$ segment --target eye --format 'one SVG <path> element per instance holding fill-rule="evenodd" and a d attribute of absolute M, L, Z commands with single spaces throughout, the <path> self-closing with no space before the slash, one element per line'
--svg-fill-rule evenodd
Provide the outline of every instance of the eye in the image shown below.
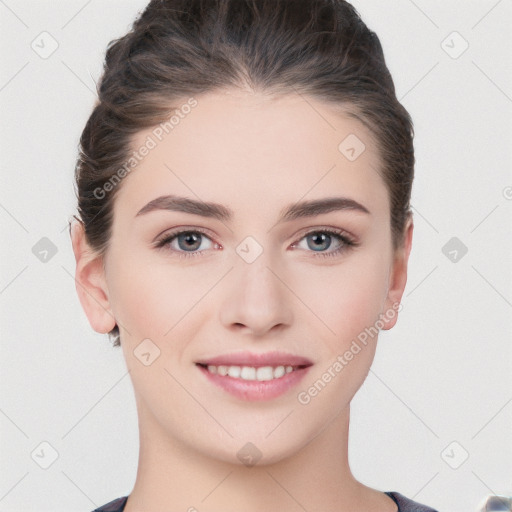
<path fill-rule="evenodd" d="M 359 244 L 344 231 L 330 228 L 328 229 L 318 229 L 307 233 L 298 241 L 306 240 L 306 246 L 316 254 L 313 256 L 328 257 L 333 257 L 339 255 L 352 247 L 356 246 Z M 334 240 L 335 238 L 337 247 L 335 249 L 328 252 L 322 251 L 331 247 L 333 238 Z M 294 243 L 292 247 L 298 247 L 299 243 Z"/>
<path fill-rule="evenodd" d="M 179 257 L 185 258 L 198 256 L 205 250 L 212 248 L 212 245 L 219 248 L 218 244 L 215 244 L 203 231 L 196 229 L 192 230 L 179 230 L 166 234 L 160 239 L 156 241 L 156 248 L 162 248 L 168 245 L 171 251 L 177 253 Z M 210 246 L 205 247 L 200 251 L 198 251 L 205 239 L 210 241 Z"/>

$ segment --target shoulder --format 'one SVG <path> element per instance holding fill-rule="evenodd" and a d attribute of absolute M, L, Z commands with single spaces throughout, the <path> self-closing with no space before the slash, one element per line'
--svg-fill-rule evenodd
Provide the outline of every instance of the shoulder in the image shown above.
<path fill-rule="evenodd" d="M 122 512 L 126 504 L 128 496 L 124 496 L 126 497 L 121 497 L 114 500 L 96 509 L 92 512 Z"/>
<path fill-rule="evenodd" d="M 398 512 L 438 512 L 438 511 L 430 507 L 412 500 L 397 492 L 386 492 L 386 494 L 392 498 L 398 506 Z"/>

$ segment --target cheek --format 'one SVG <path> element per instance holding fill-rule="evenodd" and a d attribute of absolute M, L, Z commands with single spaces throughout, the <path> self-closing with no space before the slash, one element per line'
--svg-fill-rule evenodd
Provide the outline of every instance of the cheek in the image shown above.
<path fill-rule="evenodd" d="M 115 316 L 126 329 L 133 340 L 147 338 L 165 341 L 171 338 L 174 329 L 186 327 L 193 319 L 195 306 L 212 286 L 218 277 L 210 273 L 203 275 L 199 265 L 195 269 L 179 268 L 177 263 L 161 262 L 144 262 L 143 258 L 137 261 L 135 259 L 125 260 L 116 267 L 109 289 L 113 289 L 111 299 Z"/>
<path fill-rule="evenodd" d="M 310 295 L 313 310 L 321 312 L 320 317 L 330 329 L 323 328 L 322 343 L 318 343 L 318 363 L 299 390 L 297 400 L 309 414 L 324 417 L 326 410 L 333 417 L 350 402 L 366 378 L 374 358 L 378 336 L 378 321 L 387 288 L 387 273 L 385 262 L 381 259 L 362 254 L 346 265 L 332 268 L 332 275 L 324 280 L 325 284 L 324 292 Z"/>
<path fill-rule="evenodd" d="M 367 327 L 374 325 L 378 318 L 386 295 L 388 274 L 385 259 L 362 253 L 354 255 L 344 263 L 325 268 L 318 272 L 312 270 L 307 278 L 303 277 L 297 287 L 297 294 L 309 308 L 304 314 L 311 317 L 312 326 L 316 324 L 322 333 L 331 356 L 334 352 L 338 353 Z"/>

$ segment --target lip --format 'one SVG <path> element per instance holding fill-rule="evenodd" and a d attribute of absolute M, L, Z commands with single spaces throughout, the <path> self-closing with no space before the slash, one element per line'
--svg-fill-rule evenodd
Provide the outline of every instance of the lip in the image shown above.
<path fill-rule="evenodd" d="M 218 365 L 235 366 L 250 366 L 254 367 L 269 366 L 310 366 L 314 363 L 307 358 L 284 352 L 276 351 L 261 353 L 260 354 L 247 351 L 221 355 L 206 359 L 196 361 L 196 364 L 220 366 Z"/>
<path fill-rule="evenodd" d="M 196 368 L 212 383 L 239 399 L 246 401 L 262 401 L 275 399 L 297 386 L 313 364 L 309 359 L 287 353 L 275 351 L 260 354 L 248 352 L 242 352 L 222 355 L 196 362 Z M 296 368 L 292 371 L 279 378 L 266 381 L 248 380 L 210 373 L 205 366 L 207 365 L 220 366 L 250 366 L 254 367 L 271 366 L 292 366 Z"/>

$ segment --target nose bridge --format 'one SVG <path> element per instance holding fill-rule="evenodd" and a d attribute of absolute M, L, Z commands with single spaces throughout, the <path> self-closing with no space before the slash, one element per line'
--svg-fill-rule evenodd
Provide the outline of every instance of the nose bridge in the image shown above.
<path fill-rule="evenodd" d="M 267 293 L 268 291 L 263 290 L 265 287 L 275 285 L 274 281 L 277 277 L 269 270 L 278 265 L 278 258 L 276 249 L 270 244 L 271 237 L 264 237 L 260 235 L 257 240 L 252 236 L 245 237 L 238 245 L 235 249 L 237 256 L 235 263 L 235 273 L 237 277 L 244 286 L 250 288 L 252 293 L 258 293 L 258 291 Z"/>
<path fill-rule="evenodd" d="M 287 295 L 289 293 L 279 277 L 278 264 L 274 251 L 261 245 L 249 236 L 236 249 L 235 267 L 231 273 L 230 285 L 221 307 L 221 320 L 226 327 L 236 324 L 243 325 L 254 332 L 261 334 L 279 324 L 289 324 L 291 320 L 290 300 Z"/>

